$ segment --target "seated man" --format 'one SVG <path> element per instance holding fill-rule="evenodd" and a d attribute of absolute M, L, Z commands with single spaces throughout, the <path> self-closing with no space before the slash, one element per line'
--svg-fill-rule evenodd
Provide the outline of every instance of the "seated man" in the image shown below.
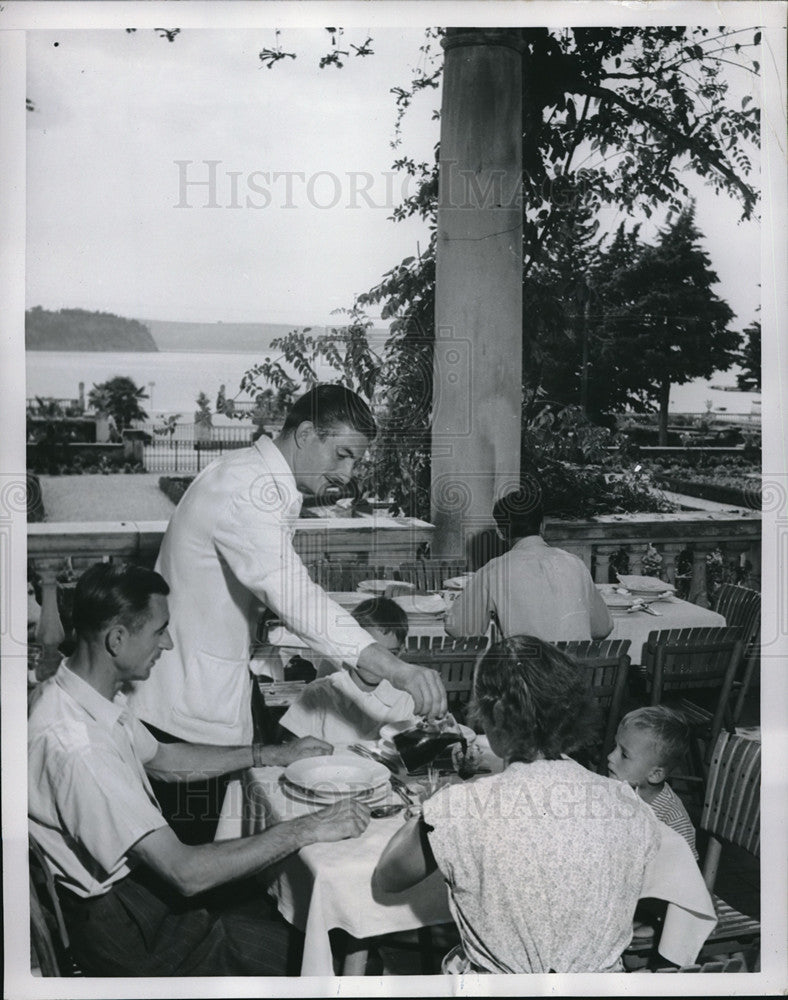
<path fill-rule="evenodd" d="M 77 642 L 73 655 L 31 697 L 28 724 L 29 780 L 29 828 L 54 875 L 76 963 L 87 976 L 277 975 L 286 973 L 288 928 L 259 887 L 238 882 L 311 843 L 357 836 L 368 825 L 369 811 L 356 801 L 288 821 L 249 838 L 194 846 L 183 845 L 166 822 L 153 796 L 147 772 L 174 780 L 225 773 L 257 764 L 283 765 L 301 757 L 330 752 L 332 747 L 310 737 L 282 747 L 252 746 L 224 747 L 180 743 L 160 744 L 126 707 L 123 689 L 131 682 L 145 682 L 163 649 L 171 648 L 166 583 L 158 573 L 141 568 L 96 564 L 83 574 L 74 592 L 73 619 Z M 209 891 L 232 881 L 232 905 Z"/>
<path fill-rule="evenodd" d="M 450 609 L 445 631 L 454 636 L 486 634 L 494 612 L 504 637 L 523 634 L 533 635 L 545 641 L 564 641 L 603 638 L 611 632 L 613 625 L 609 612 L 583 561 L 573 554 L 547 544 L 541 536 L 543 519 L 540 491 L 521 487 L 498 500 L 493 507 L 493 515 L 500 537 L 510 545 L 510 550 L 479 569 Z"/>
<path fill-rule="evenodd" d="M 406 721 L 416 724 L 413 698 L 406 692 L 397 690 L 385 679 L 375 683 L 368 683 L 355 668 L 348 666 L 347 670 L 339 669 L 308 684 L 298 699 L 280 719 L 280 726 L 299 737 L 313 736 L 334 743 L 350 743 L 357 740 L 373 740 L 379 738 L 381 724 Z M 352 617 L 379 644 L 397 656 L 407 636 L 408 622 L 406 612 L 392 599 L 377 597 L 361 602 L 352 613 Z"/>

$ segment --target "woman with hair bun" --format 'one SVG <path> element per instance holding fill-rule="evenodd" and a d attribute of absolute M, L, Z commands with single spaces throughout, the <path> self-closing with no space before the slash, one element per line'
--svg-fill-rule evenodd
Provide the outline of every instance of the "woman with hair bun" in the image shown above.
<path fill-rule="evenodd" d="M 620 956 L 631 940 L 633 916 L 643 882 L 644 870 L 659 847 L 658 825 L 651 810 L 626 785 L 592 773 L 566 755 L 587 744 L 594 718 L 580 666 L 554 647 L 532 636 L 514 636 L 491 648 L 478 667 L 471 707 L 488 737 L 492 751 L 506 762 L 502 773 L 445 787 L 424 803 L 423 815 L 409 821 L 390 841 L 376 869 L 372 883 L 386 893 L 407 889 L 439 867 L 448 886 L 450 907 L 461 936 L 461 945 L 448 971 L 498 973 L 597 972 L 622 970 Z"/>

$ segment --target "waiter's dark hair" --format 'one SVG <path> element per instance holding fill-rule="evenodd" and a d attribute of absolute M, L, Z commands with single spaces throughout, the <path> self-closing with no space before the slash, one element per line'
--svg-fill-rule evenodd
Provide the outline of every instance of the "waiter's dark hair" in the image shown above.
<path fill-rule="evenodd" d="M 72 613 L 73 627 L 78 637 L 90 638 L 117 621 L 131 630 L 138 628 L 148 617 L 151 594 L 169 595 L 170 588 L 162 576 L 155 571 L 134 565 L 123 566 L 107 563 L 97 563 L 87 569 L 80 578 L 75 588 Z"/>
<path fill-rule="evenodd" d="M 318 384 L 297 399 L 288 413 L 282 428 L 282 434 L 293 433 L 303 421 L 308 421 L 313 423 L 319 434 L 326 435 L 330 429 L 341 424 L 346 425 L 371 440 L 376 436 L 377 429 L 373 415 L 367 403 L 357 394 L 344 386 L 333 384 Z"/>

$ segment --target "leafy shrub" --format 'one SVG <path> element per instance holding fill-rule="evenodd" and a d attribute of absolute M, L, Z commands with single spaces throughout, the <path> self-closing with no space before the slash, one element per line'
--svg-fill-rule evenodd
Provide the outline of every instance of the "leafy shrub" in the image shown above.
<path fill-rule="evenodd" d="M 522 444 L 524 453 L 533 461 L 548 460 L 557 460 L 578 464 L 607 464 L 621 459 L 625 453 L 627 439 L 624 434 L 593 424 L 577 406 L 566 406 L 561 408 L 545 407 L 523 427 Z M 609 449 L 616 449 L 612 455 Z"/>
<path fill-rule="evenodd" d="M 158 484 L 160 489 L 176 507 L 179 502 L 194 479 L 194 476 L 163 476 L 159 478 Z"/>
<path fill-rule="evenodd" d="M 655 491 L 648 476 L 642 472 L 628 472 L 610 479 L 601 468 L 583 467 L 554 461 L 543 460 L 528 471 L 541 482 L 544 511 L 548 516 L 573 519 L 605 514 L 649 512 L 673 512 L 679 508 L 661 494 Z"/>
<path fill-rule="evenodd" d="M 620 433 L 591 423 L 576 406 L 567 406 L 557 411 L 546 407 L 523 429 L 523 474 L 537 479 L 541 483 L 543 505 L 547 516 L 567 518 L 584 518 L 599 514 L 638 512 L 670 512 L 678 508 L 666 498 L 654 492 L 650 478 L 644 471 L 626 471 L 614 476 L 607 475 L 606 470 L 628 466 L 626 437 Z"/>

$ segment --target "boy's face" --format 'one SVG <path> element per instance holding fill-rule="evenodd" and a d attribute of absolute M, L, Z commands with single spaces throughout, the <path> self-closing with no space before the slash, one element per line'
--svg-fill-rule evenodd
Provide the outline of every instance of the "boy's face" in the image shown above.
<path fill-rule="evenodd" d="M 658 749 L 652 736 L 646 731 L 634 726 L 621 725 L 617 731 L 615 748 L 608 757 L 608 775 L 625 782 L 636 788 L 659 783 L 665 779 L 665 771 L 659 760 Z"/>

